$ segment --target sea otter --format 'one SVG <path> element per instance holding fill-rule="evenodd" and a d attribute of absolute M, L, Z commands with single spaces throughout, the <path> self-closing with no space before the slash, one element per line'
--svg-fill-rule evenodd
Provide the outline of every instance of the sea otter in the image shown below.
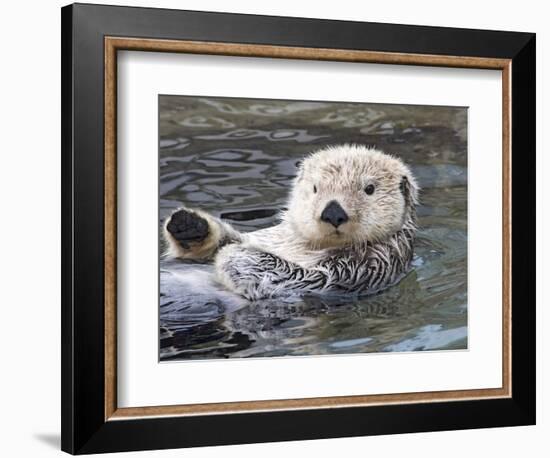
<path fill-rule="evenodd" d="M 199 209 L 180 208 L 166 219 L 163 232 L 168 246 L 167 255 L 176 258 L 209 261 L 214 261 L 217 280 L 230 290 L 250 300 L 288 295 L 319 294 L 368 294 L 378 292 L 400 280 L 409 269 L 412 260 L 416 229 L 416 206 L 418 202 L 418 186 L 409 168 L 399 159 L 372 148 L 358 145 L 339 145 L 325 148 L 311 154 L 301 162 L 291 191 L 287 210 L 282 213 L 280 225 L 248 233 L 238 232 L 229 224 Z"/>

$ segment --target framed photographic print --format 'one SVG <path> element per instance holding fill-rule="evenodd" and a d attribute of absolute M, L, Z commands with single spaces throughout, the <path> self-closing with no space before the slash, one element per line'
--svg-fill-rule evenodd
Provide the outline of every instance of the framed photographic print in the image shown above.
<path fill-rule="evenodd" d="M 62 267 L 62 449 L 74 454 L 522 425 L 535 423 L 535 35 L 523 33 L 76 4 L 62 8 Z"/>

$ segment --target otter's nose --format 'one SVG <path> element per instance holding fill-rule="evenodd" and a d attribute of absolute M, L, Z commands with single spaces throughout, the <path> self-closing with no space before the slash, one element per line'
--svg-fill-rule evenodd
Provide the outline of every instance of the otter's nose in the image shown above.
<path fill-rule="evenodd" d="M 337 201 L 333 200 L 327 204 L 321 215 L 321 220 L 332 225 L 336 228 L 342 224 L 348 221 L 348 216 L 344 210 Z"/>

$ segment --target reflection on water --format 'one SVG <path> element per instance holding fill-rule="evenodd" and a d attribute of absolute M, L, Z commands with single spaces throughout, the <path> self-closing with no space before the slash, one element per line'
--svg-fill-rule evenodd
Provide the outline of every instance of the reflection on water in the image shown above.
<path fill-rule="evenodd" d="M 396 154 L 410 165 L 422 188 L 419 215 L 420 227 L 413 270 L 398 284 L 377 295 L 361 298 L 296 297 L 250 303 L 222 289 L 213 282 L 211 265 L 161 259 L 160 312 L 160 360 L 183 360 L 193 358 L 251 357 L 451 349 L 467 348 L 467 183 L 466 109 L 460 108 L 363 104 L 160 96 L 160 222 L 181 203 L 202 208 L 225 219 L 243 232 L 276 225 L 278 212 L 283 209 L 297 163 L 303 155 L 323 145 L 352 142 L 376 146 L 386 152 Z"/>

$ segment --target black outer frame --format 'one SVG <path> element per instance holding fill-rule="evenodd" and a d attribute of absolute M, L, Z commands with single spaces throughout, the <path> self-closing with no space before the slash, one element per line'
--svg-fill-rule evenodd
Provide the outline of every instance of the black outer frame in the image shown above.
<path fill-rule="evenodd" d="M 535 424 L 535 197 L 535 34 L 524 33 L 310 19 L 79 4 L 62 7 L 62 388 L 62 450 L 74 454 L 356 436 Z M 104 421 L 104 66 L 104 36 L 152 38 L 241 43 L 512 59 L 512 350 L 512 398 L 480 400 L 304 410 Z"/>

